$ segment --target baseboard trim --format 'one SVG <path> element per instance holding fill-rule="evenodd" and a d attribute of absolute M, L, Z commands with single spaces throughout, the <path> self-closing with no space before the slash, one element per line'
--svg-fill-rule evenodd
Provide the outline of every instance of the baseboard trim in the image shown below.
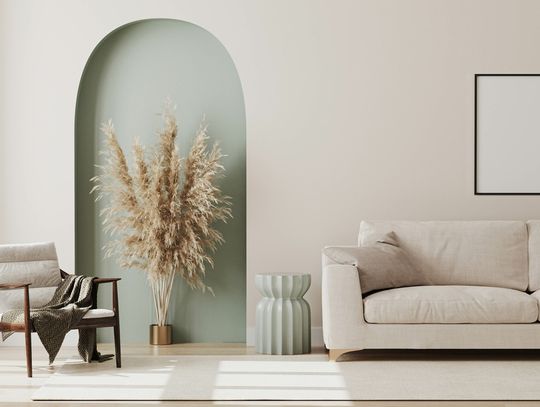
<path fill-rule="evenodd" d="M 0 347 L 25 347 L 25 338 L 24 334 L 20 333 L 14 333 L 4 342 L 0 342 Z M 75 329 L 66 334 L 63 344 L 63 346 L 77 346 L 78 340 L 78 333 Z M 43 348 L 43 346 L 37 334 L 38 333 L 32 333 L 32 348 L 36 348 L 40 347 Z"/>
<path fill-rule="evenodd" d="M 20 333 L 15 333 L 4 342 L 0 342 L 0 347 L 23 347 L 25 344 L 24 339 L 24 335 Z M 322 327 L 312 327 L 311 331 L 312 347 L 319 347 L 323 346 L 323 342 Z M 70 331 L 65 337 L 63 345 L 66 346 L 76 346 L 78 341 L 78 331 Z M 246 346 L 255 346 L 255 327 L 248 327 L 246 330 Z M 44 347 L 36 333 L 32 333 L 32 347 Z"/>
<path fill-rule="evenodd" d="M 312 347 L 322 347 L 324 343 L 323 338 L 322 327 L 311 327 L 311 343 Z M 255 327 L 246 327 L 246 346 L 255 346 Z"/>

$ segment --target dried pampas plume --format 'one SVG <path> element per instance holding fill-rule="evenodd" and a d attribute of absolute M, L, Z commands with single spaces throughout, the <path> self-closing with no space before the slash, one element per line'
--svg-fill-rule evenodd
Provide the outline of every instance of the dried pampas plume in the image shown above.
<path fill-rule="evenodd" d="M 112 121 L 104 123 L 101 129 L 105 137 L 105 149 L 99 153 L 104 156 L 104 164 L 98 167 L 100 173 L 91 179 L 94 184 L 91 193 L 96 193 L 96 201 L 106 197 L 101 214 L 105 231 L 113 238 L 105 247 L 106 256 L 117 256 L 121 267 L 129 269 L 141 269 L 147 273 L 152 290 L 158 325 L 165 325 L 174 279 L 177 274 L 192 288 L 212 291 L 204 282 L 206 266 L 213 265 L 212 254 L 224 240 L 222 235 L 214 226 L 217 221 L 225 222 L 232 217 L 229 197 L 223 195 L 216 182 L 225 172 L 221 163 L 223 155 L 218 145 L 208 146 L 207 126 L 203 123 L 197 131 L 190 151 L 186 159 L 181 159 L 175 141 L 179 131 L 173 110 L 168 103 L 163 114 L 164 127 L 159 133 L 159 143 L 149 151 L 136 140 L 133 146 L 133 169 L 129 169 L 125 154 L 118 141 Z"/>

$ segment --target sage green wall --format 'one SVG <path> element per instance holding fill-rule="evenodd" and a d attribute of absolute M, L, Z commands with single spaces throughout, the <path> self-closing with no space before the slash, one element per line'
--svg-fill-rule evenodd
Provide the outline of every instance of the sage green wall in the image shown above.
<path fill-rule="evenodd" d="M 160 114 L 167 96 L 176 104 L 180 130 L 178 145 L 181 153 L 185 155 L 202 117 L 206 115 L 210 138 L 218 141 L 227 157 L 223 160 L 228 175 L 220 182 L 224 192 L 233 198 L 233 219 L 221 228 L 226 242 L 215 255 L 215 269 L 208 273 L 207 283 L 214 289 L 215 297 L 190 290 L 178 278 L 174 287 L 175 293 L 171 301 L 170 320 L 174 327 L 174 342 L 245 342 L 246 205 L 245 111 L 240 80 L 230 56 L 218 40 L 202 28 L 186 22 L 176 20 L 154 19 L 132 23 L 113 32 L 100 43 L 90 57 L 80 83 L 75 119 L 76 215 L 76 274 L 123 277 L 119 287 L 122 336 L 124 342 L 140 343 L 148 341 L 148 325 L 154 321 L 151 297 L 144 273 L 138 270 L 121 270 L 113 259 L 103 259 L 102 247 L 108 238 L 103 233 L 98 215 L 100 208 L 89 194 L 91 187 L 89 180 L 94 174 L 102 139 L 99 129 L 101 123 L 112 118 L 121 146 L 130 152 L 133 139 L 138 136 L 145 145 L 153 144 L 156 140 L 155 132 L 162 124 Z M 98 294 L 100 305 L 110 306 L 110 287 L 103 287 Z M 101 330 L 100 341 L 112 341 L 110 330 Z"/>

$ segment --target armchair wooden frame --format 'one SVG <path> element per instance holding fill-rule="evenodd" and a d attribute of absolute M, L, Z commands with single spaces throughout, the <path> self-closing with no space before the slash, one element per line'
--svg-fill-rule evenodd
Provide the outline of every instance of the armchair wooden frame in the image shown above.
<path fill-rule="evenodd" d="M 116 364 L 117 369 L 121 367 L 120 327 L 117 282 L 121 280 L 120 278 L 94 278 L 93 283 L 92 296 L 93 302 L 92 309 L 96 308 L 98 288 L 100 284 L 112 283 L 112 309 L 114 316 L 110 317 L 82 319 L 73 329 L 88 328 L 99 328 L 112 327 L 114 330 L 115 354 Z M 0 332 L 4 331 L 25 332 L 25 342 L 27 373 L 28 377 L 32 377 L 32 360 L 31 333 L 35 331 L 30 320 L 30 298 L 29 291 L 30 283 L 16 283 L 12 284 L 0 284 L 0 290 L 24 289 L 24 323 L 13 324 L 0 322 Z M 94 347 L 92 360 L 97 360 L 98 356 L 97 349 Z M 66 271 L 60 270 L 62 279 L 69 275 Z"/>

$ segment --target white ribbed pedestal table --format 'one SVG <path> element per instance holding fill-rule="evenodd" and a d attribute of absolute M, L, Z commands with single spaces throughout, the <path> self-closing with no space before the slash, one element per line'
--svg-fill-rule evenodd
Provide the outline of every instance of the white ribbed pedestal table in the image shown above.
<path fill-rule="evenodd" d="M 256 287 L 263 296 L 256 309 L 256 353 L 286 355 L 307 353 L 311 352 L 311 331 L 310 306 L 303 297 L 311 285 L 311 274 L 256 274 L 255 279 Z"/>

